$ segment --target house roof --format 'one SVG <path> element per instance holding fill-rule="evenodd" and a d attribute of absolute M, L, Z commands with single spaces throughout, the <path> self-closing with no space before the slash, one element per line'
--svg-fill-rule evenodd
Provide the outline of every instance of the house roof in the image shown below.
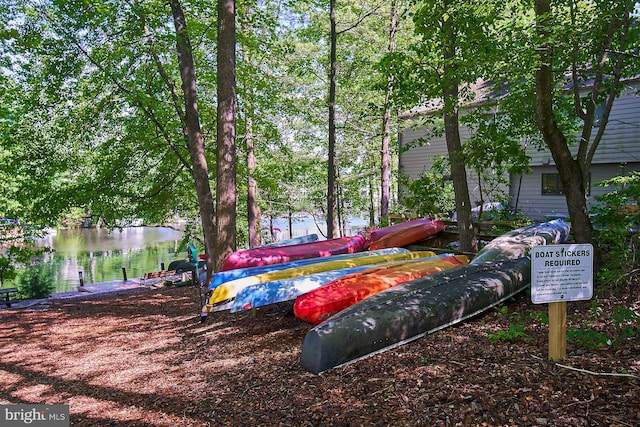
<path fill-rule="evenodd" d="M 473 84 L 463 86 L 460 90 L 464 101 L 466 97 L 467 101 L 462 103 L 462 109 L 470 109 L 485 104 L 495 102 L 504 97 L 507 93 L 506 85 L 496 85 L 490 80 L 479 79 Z M 443 101 L 440 97 L 429 101 L 423 105 L 417 106 L 399 114 L 398 118 L 401 120 L 408 120 L 416 117 L 434 114 L 442 110 Z M 640 74 L 634 76 L 622 79 L 623 83 L 636 83 L 640 82 Z M 593 86 L 593 80 L 582 82 L 582 87 L 587 88 Z M 572 88 L 572 82 L 570 78 L 564 88 L 568 90 Z"/>

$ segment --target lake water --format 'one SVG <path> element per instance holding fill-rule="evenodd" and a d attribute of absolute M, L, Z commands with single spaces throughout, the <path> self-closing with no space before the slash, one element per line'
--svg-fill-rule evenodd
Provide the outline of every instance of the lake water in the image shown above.
<path fill-rule="evenodd" d="M 146 273 L 160 270 L 162 262 L 167 269 L 170 262 L 177 259 L 185 259 L 187 255 L 186 251 L 177 251 L 184 233 L 167 227 L 143 227 L 126 227 L 121 230 L 91 229 L 64 229 L 53 232 L 36 242 L 38 247 L 51 247 L 55 252 L 46 256 L 46 260 L 51 261 L 54 265 L 56 292 L 75 291 L 80 283 L 79 275 L 82 271 L 84 284 L 104 282 L 123 279 L 122 267 L 126 269 L 127 279 L 140 278 Z M 307 216 L 293 220 L 293 229 L 290 233 L 288 221 L 282 218 L 276 218 L 273 222 L 274 232 L 276 240 L 288 239 L 291 233 L 294 237 L 314 233 L 319 234 L 321 240 L 327 225 L 314 220 Z M 355 234 L 366 223 L 358 218 L 350 218 L 347 235 Z M 263 229 L 268 230 L 269 224 L 265 221 Z"/>
<path fill-rule="evenodd" d="M 79 272 L 83 273 L 84 284 L 103 282 L 123 279 L 123 267 L 126 268 L 127 279 L 139 278 L 148 272 L 159 271 L 162 263 L 167 267 L 172 260 L 186 258 L 186 251 L 177 252 L 182 236 L 182 232 L 164 227 L 126 227 L 121 230 L 91 229 L 76 229 L 58 230 L 37 241 L 39 247 L 47 246 L 55 250 L 46 257 L 54 264 L 56 288 L 55 292 L 75 291 L 80 282 Z"/>

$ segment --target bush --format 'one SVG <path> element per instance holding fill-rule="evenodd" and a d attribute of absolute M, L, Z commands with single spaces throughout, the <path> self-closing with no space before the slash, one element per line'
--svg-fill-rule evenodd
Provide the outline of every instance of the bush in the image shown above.
<path fill-rule="evenodd" d="M 37 298 L 44 298 L 49 296 L 55 291 L 54 276 L 51 266 L 47 265 L 39 265 L 41 266 L 31 267 L 25 271 L 20 278 L 18 285 L 18 297 L 28 299 Z"/>
<path fill-rule="evenodd" d="M 453 188 L 453 184 L 449 177 L 449 167 L 446 159 L 442 156 L 436 156 L 432 167 L 429 171 L 425 172 L 418 178 L 409 182 L 407 186 L 406 196 L 401 200 L 408 210 L 420 217 L 425 217 L 429 216 L 435 218 L 450 217 L 455 210 L 455 196 Z"/>
<path fill-rule="evenodd" d="M 620 176 L 595 184 L 602 187 L 617 186 L 619 188 L 600 196 L 596 196 L 597 205 L 593 207 L 595 230 L 595 238 L 604 257 L 602 261 L 603 268 L 598 274 L 598 281 L 605 284 L 616 284 L 622 279 L 627 277 L 629 273 L 640 267 L 640 235 L 637 230 L 640 223 L 640 214 L 637 207 L 640 202 L 640 172 L 632 172 L 625 176 Z"/>

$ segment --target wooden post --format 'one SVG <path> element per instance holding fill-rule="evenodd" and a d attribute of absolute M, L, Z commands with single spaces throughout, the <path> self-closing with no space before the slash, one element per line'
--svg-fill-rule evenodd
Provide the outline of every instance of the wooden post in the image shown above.
<path fill-rule="evenodd" d="M 549 305 L 549 360 L 561 360 L 566 358 L 566 323 L 567 303 L 566 302 L 551 302 Z"/>
<path fill-rule="evenodd" d="M 163 271 L 165 270 L 165 266 L 164 262 L 161 262 L 160 266 L 160 270 Z"/>
<path fill-rule="evenodd" d="M 81 271 L 79 271 L 79 282 L 81 287 L 84 286 L 83 272 Z"/>
<path fill-rule="evenodd" d="M 123 281 L 127 282 L 127 277 L 126 268 L 124 267 L 122 267 L 123 279 Z"/>

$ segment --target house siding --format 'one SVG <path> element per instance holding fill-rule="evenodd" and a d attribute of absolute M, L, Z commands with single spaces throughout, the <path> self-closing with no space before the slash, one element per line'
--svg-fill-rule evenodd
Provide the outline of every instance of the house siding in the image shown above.
<path fill-rule="evenodd" d="M 512 207 L 521 213 L 536 221 L 543 221 L 554 216 L 569 216 L 565 197 L 561 195 L 542 195 L 542 174 L 552 174 L 558 172 L 554 166 L 541 166 L 532 168 L 532 173 L 523 176 L 517 175 L 511 177 L 511 188 L 510 192 Z M 588 199 L 588 207 L 596 203 L 594 197 L 609 192 L 611 188 L 596 186 L 597 183 L 621 174 L 626 174 L 630 171 L 640 171 L 640 162 L 623 164 L 594 164 L 591 169 L 591 190 Z"/>
<path fill-rule="evenodd" d="M 619 98 L 614 103 L 606 130 L 595 154 L 591 170 L 591 194 L 588 199 L 589 206 L 594 203 L 594 196 L 610 191 L 608 188 L 596 187 L 596 183 L 623 173 L 640 170 L 640 95 L 636 92 L 640 91 L 640 82 L 635 81 L 630 83 Z M 557 173 L 553 159 L 548 149 L 539 147 L 529 147 L 526 152 L 531 158 L 530 164 L 533 172 L 520 177 L 519 175 L 508 178 L 510 184 L 502 189 L 511 196 L 511 207 L 537 221 L 541 221 L 553 215 L 566 215 L 567 209 L 565 197 L 561 195 L 542 195 L 542 174 Z M 406 128 L 402 130 L 399 139 L 401 151 L 399 162 L 400 173 L 412 179 L 418 178 L 423 172 L 428 171 L 433 164 L 432 158 L 437 154 L 446 155 L 447 151 L 444 136 L 431 138 L 428 142 L 411 146 L 417 140 L 424 137 L 427 133 L 425 128 L 412 128 L 408 120 Z M 471 201 L 475 206 L 480 200 L 477 181 L 477 174 L 472 170 L 467 170 Z M 464 142 L 470 137 L 470 129 L 461 126 L 461 137 Z M 577 150 L 577 143 L 570 147 L 574 155 Z M 498 200 L 491 200 L 485 195 L 483 202 L 493 202 Z M 412 147 L 403 152 L 403 147 Z M 594 128 L 594 136 L 598 128 Z"/>
<path fill-rule="evenodd" d="M 423 173 L 429 171 L 434 162 L 433 159 L 437 154 L 447 156 L 446 141 L 444 136 L 430 138 L 429 141 L 416 142 L 426 136 L 426 130 L 409 127 L 401 134 L 400 143 L 401 148 L 399 161 L 400 169 L 400 174 L 406 176 L 412 180 L 419 178 Z M 498 194 L 507 195 L 510 187 L 506 184 L 500 185 L 496 188 L 491 187 L 489 183 L 484 180 L 479 179 L 477 172 L 471 168 L 467 168 L 467 179 L 472 207 L 476 206 L 481 203 L 489 203 L 499 201 L 496 197 Z M 461 126 L 460 133 L 462 141 L 468 140 L 471 136 L 471 131 L 466 126 Z M 503 175 L 504 183 L 508 183 L 508 175 Z M 402 149 L 408 145 L 412 145 L 412 147 L 406 151 Z"/>

